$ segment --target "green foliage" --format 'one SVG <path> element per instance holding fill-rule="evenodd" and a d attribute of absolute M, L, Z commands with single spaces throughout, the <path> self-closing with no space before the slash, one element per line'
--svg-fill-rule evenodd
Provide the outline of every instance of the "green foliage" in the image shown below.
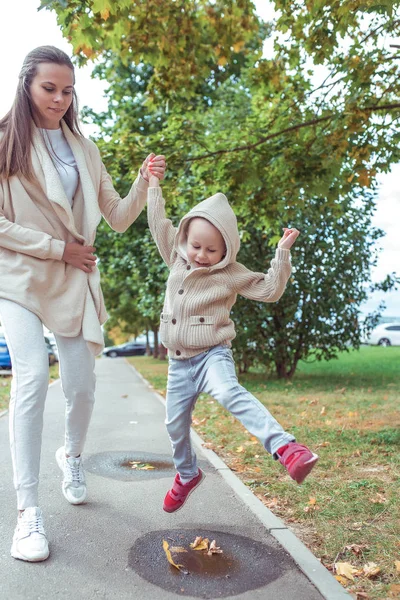
<path fill-rule="evenodd" d="M 360 336 L 359 307 L 369 291 L 370 269 L 376 260 L 375 243 L 383 233 L 371 227 L 378 176 L 399 160 L 399 105 L 400 79 L 396 52 L 387 41 L 400 32 L 398 2 L 308 2 L 277 0 L 274 4 L 281 14 L 275 23 L 261 24 L 255 15 L 251 1 L 143 2 L 76 0 L 64 4 L 47 0 L 43 4 L 54 9 L 65 34 L 72 40 L 80 62 L 86 57 L 98 59 L 94 74 L 108 82 L 109 112 L 97 116 L 86 108 L 86 117 L 102 128 L 98 141 L 106 165 L 121 193 L 128 190 L 135 169 L 150 151 L 167 155 L 168 177 L 163 185 L 168 214 L 176 221 L 194 204 L 219 190 L 227 195 L 238 217 L 242 244 L 240 260 L 251 269 L 266 271 L 283 226 L 295 226 L 302 231 L 293 251 L 294 277 L 277 305 L 260 305 L 239 299 L 234 314 L 239 329 L 235 347 L 241 369 L 245 370 L 256 361 L 273 366 L 280 377 L 291 377 L 300 358 L 331 358 L 349 345 L 358 346 Z M 104 224 L 97 240 L 102 266 L 106 302 L 113 316 L 135 327 L 144 323 L 149 329 L 157 326 L 166 273 L 142 217 L 126 234 L 114 235 Z M 261 48 L 266 37 L 274 39 L 273 55 L 261 58 Z M 389 291 L 397 282 L 392 274 L 377 287 Z M 376 314 L 365 321 L 367 330 L 376 322 Z"/>

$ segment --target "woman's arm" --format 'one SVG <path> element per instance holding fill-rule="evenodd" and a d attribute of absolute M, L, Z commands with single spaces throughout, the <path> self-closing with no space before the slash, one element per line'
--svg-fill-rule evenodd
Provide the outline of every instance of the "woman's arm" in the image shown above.
<path fill-rule="evenodd" d="M 48 234 L 37 230 L 21 226 L 7 219 L 3 211 L 3 191 L 0 183 L 0 246 L 11 251 L 18 252 L 36 257 L 42 259 L 50 259 L 61 260 L 65 249 L 65 242 L 54 238 Z"/>
<path fill-rule="evenodd" d="M 142 166 L 141 171 L 132 186 L 128 194 L 125 198 L 121 198 L 114 188 L 112 181 L 102 162 L 101 165 L 101 181 L 99 197 L 99 205 L 101 212 L 108 223 L 115 231 L 124 232 L 137 218 L 145 206 L 147 198 L 148 182 L 145 178 L 148 173 L 147 167 L 150 157 L 154 157 L 152 161 L 156 161 L 159 166 L 161 179 L 165 170 L 165 160 L 164 156 L 159 156 L 149 155 L 144 162 Z"/>

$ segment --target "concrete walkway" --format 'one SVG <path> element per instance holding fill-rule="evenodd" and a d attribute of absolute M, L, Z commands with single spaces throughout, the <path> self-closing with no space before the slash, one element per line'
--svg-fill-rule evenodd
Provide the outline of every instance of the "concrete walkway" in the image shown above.
<path fill-rule="evenodd" d="M 10 600 L 93 600 L 170 600 L 178 598 L 228 598 L 238 600 L 344 600 L 350 597 L 332 576 L 286 527 L 247 489 L 214 453 L 199 446 L 201 439 L 194 435 L 201 466 L 207 477 L 182 510 L 170 515 L 162 511 L 162 500 L 174 477 L 169 441 L 164 424 L 164 408 L 160 399 L 125 360 L 104 358 L 97 361 L 97 400 L 84 456 L 88 483 L 88 502 L 81 506 L 70 506 L 61 494 L 61 475 L 53 454 L 63 442 L 63 397 L 59 381 L 50 386 L 46 407 L 42 451 L 40 500 L 51 550 L 50 558 L 46 562 L 29 564 L 11 558 L 9 553 L 16 515 L 8 439 L 8 416 L 0 417 L 0 493 L 1 497 L 0 548 L 1 597 Z M 209 557 L 203 552 L 190 551 L 189 544 L 198 535 L 216 540 L 224 553 Z M 188 567 L 182 572 L 169 565 L 162 547 L 163 540 L 176 547 L 184 547 L 189 552 L 172 555 Z M 153 470 L 131 469 L 134 461 L 155 466 Z"/>

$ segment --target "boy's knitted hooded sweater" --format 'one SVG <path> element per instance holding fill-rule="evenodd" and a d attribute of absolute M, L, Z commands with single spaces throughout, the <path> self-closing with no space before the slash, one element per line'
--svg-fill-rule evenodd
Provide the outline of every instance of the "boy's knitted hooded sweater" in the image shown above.
<path fill-rule="evenodd" d="M 280 298 L 284 291 L 291 272 L 290 251 L 278 248 L 267 274 L 254 272 L 237 262 L 236 258 L 240 245 L 236 217 L 224 194 L 218 193 L 198 204 L 184 216 L 177 229 L 166 216 L 164 201 L 160 187 L 148 188 L 148 220 L 150 229 L 160 253 L 170 270 L 170 274 L 167 283 L 164 306 L 160 322 L 160 338 L 172 358 L 183 359 L 190 358 L 214 346 L 221 344 L 231 347 L 231 341 L 236 335 L 233 321 L 230 318 L 230 311 L 236 300 L 238 294 L 255 301 L 274 302 Z M 186 251 L 187 231 L 189 220 L 195 217 L 202 217 L 208 220 L 222 233 L 226 246 L 226 254 L 219 263 L 210 267 L 194 268 L 188 260 Z"/>

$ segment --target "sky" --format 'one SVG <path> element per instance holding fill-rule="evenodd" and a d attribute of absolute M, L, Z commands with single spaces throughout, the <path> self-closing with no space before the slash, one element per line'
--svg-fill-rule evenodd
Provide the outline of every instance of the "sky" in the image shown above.
<path fill-rule="evenodd" d="M 1 10 L 0 52 L 2 69 L 0 103 L 0 118 L 8 111 L 13 101 L 19 72 L 24 58 L 29 51 L 40 45 L 55 45 L 72 56 L 72 47 L 63 37 L 57 24 L 55 14 L 46 10 L 36 11 L 40 0 L 14 0 L 10 2 L 5 2 Z M 400 164 L 393 166 L 391 173 L 380 176 L 379 180 L 380 186 L 373 225 L 382 229 L 386 236 L 380 240 L 379 245 L 381 249 L 377 266 L 372 273 L 373 281 L 380 281 L 389 273 L 396 271 L 400 276 L 400 236 L 398 230 L 400 222 Z M 106 108 L 106 101 L 103 96 L 104 83 L 90 77 L 92 65 L 76 70 L 76 89 L 81 107 L 86 105 L 99 112 Z M 374 293 L 362 308 L 364 314 L 376 309 L 381 300 L 384 299 L 387 307 L 383 314 L 384 317 L 400 317 L 400 290 L 388 294 Z M 270 3 L 265 0 L 255 0 L 257 13 L 266 20 L 272 18 L 274 13 Z M 89 125 L 82 125 L 84 135 L 90 135 L 93 131 Z"/>

